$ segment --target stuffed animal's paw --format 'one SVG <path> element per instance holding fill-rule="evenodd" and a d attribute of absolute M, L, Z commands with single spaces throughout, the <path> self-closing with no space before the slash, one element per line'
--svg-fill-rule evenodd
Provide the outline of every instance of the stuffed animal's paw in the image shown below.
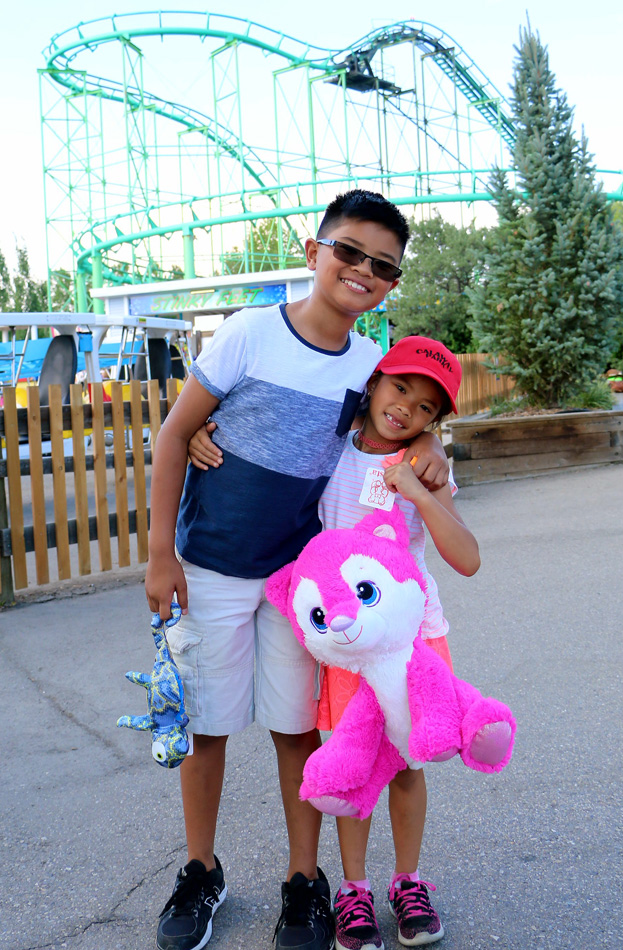
<path fill-rule="evenodd" d="M 512 738 L 512 732 L 511 725 L 505 721 L 487 724 L 475 735 L 470 747 L 470 755 L 475 760 L 488 765 L 495 765 L 502 761 L 506 754 Z"/>
<path fill-rule="evenodd" d="M 438 763 L 447 761 L 454 757 L 459 751 L 459 748 L 456 746 L 452 746 L 445 751 L 441 753 L 434 756 L 430 761 Z"/>
<path fill-rule="evenodd" d="M 510 761 L 516 728 L 515 720 L 509 708 L 504 704 L 494 699 L 481 697 L 467 711 L 462 725 L 463 747 L 460 755 L 467 766 L 479 771 L 488 772 L 498 772 Z"/>
<path fill-rule="evenodd" d="M 339 798 L 327 795 L 316 797 L 311 797 L 307 800 L 318 810 L 326 814 L 338 817 L 352 817 L 358 815 L 358 809 L 344 799 Z"/>

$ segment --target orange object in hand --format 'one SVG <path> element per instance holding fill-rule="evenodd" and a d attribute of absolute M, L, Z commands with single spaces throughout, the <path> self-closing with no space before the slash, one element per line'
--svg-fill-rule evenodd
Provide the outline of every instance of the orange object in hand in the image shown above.
<path fill-rule="evenodd" d="M 414 468 L 418 460 L 418 456 L 416 454 L 410 461 L 410 465 Z"/>

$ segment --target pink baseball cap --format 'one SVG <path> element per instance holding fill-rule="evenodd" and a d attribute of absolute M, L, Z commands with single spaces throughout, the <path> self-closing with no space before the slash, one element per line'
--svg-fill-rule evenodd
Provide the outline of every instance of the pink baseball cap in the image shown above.
<path fill-rule="evenodd" d="M 427 376 L 436 381 L 449 396 L 453 411 L 457 412 L 456 401 L 461 381 L 462 369 L 458 359 L 445 345 L 438 341 L 424 336 L 409 336 L 398 341 L 381 360 L 377 366 L 377 370 L 387 374 L 405 375 L 415 373 Z"/>

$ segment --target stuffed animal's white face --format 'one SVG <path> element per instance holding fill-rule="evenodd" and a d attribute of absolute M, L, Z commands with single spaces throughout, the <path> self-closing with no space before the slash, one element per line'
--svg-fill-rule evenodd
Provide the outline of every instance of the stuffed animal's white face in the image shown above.
<path fill-rule="evenodd" d="M 381 562 L 368 555 L 353 552 L 339 567 L 340 576 L 323 590 L 316 579 L 299 577 L 292 599 L 292 607 L 299 625 L 304 635 L 306 647 L 315 658 L 329 665 L 364 673 L 367 665 L 410 646 L 417 635 L 424 616 L 425 595 L 416 579 L 409 578 L 399 582 Z"/>

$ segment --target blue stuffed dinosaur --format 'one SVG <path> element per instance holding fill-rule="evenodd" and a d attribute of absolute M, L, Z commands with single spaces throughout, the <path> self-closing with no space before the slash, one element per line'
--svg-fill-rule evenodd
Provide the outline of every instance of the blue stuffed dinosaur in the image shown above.
<path fill-rule="evenodd" d="M 116 725 L 142 731 L 152 731 L 152 756 L 162 767 L 173 768 L 179 766 L 189 751 L 189 742 L 185 727 L 190 720 L 185 712 L 183 685 L 176 665 L 170 653 L 164 629 L 177 623 L 181 616 L 181 609 L 178 603 L 171 603 L 172 617 L 163 623 L 158 612 L 152 616 L 151 627 L 157 651 L 153 669 L 150 675 L 136 672 L 126 672 L 126 678 L 137 685 L 142 685 L 147 691 L 148 714 L 144 716 L 121 716 Z"/>

